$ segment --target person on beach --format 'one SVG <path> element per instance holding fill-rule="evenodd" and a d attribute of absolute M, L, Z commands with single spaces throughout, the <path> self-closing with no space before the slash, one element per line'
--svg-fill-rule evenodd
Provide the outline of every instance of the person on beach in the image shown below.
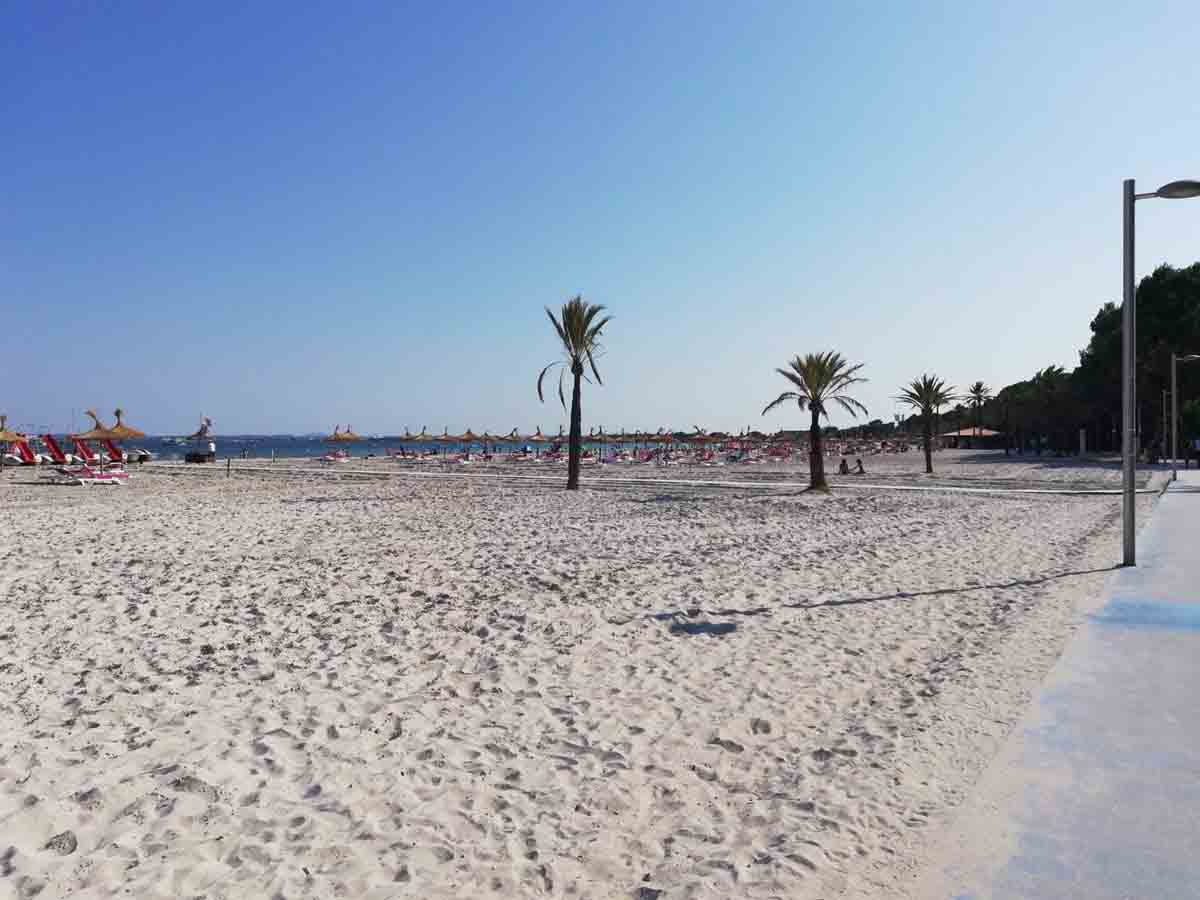
<path fill-rule="evenodd" d="M 841 475 L 846 475 L 850 474 L 850 471 L 847 459 L 843 457 L 839 465 L 838 474 Z"/>
<path fill-rule="evenodd" d="M 856 462 L 856 468 L 852 474 L 858 475 L 862 475 L 866 474 L 862 459 L 857 457 Z"/>

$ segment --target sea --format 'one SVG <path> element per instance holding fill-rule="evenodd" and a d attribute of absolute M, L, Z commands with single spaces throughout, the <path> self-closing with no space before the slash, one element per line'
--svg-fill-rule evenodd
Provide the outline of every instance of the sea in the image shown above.
<path fill-rule="evenodd" d="M 336 450 L 345 450 L 353 456 L 363 458 L 386 455 L 403 449 L 408 452 L 437 452 L 458 453 L 468 448 L 463 444 L 423 443 L 408 443 L 401 437 L 367 437 L 357 442 L 333 444 L 324 435 L 215 435 L 211 439 L 216 445 L 218 458 L 239 459 L 304 458 L 317 458 Z M 150 436 L 142 440 L 127 442 L 126 448 L 139 447 L 146 449 L 158 460 L 183 460 L 185 453 L 206 449 L 207 441 L 199 442 L 183 438 Z M 498 447 L 502 453 L 524 445 L 502 444 Z M 477 452 L 483 448 L 476 442 L 470 449 Z M 552 444 L 540 444 L 536 449 L 548 449 Z"/>

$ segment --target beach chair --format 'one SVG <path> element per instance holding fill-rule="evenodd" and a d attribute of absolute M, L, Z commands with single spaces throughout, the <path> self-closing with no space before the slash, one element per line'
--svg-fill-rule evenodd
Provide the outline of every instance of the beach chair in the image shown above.
<path fill-rule="evenodd" d="M 113 464 L 118 465 L 124 465 L 126 458 L 124 453 L 115 445 L 111 439 L 107 439 L 103 441 L 103 445 L 108 456 L 109 461 Z"/>
<path fill-rule="evenodd" d="M 51 462 L 56 465 L 61 466 L 77 466 L 81 464 L 81 460 L 70 454 L 65 453 L 53 435 L 49 434 L 45 434 L 40 436 L 43 443 L 47 449 Z"/>
<path fill-rule="evenodd" d="M 95 471 L 103 471 L 108 469 L 121 467 L 122 463 L 116 463 L 106 462 L 98 456 L 94 452 L 87 442 L 77 438 L 71 438 L 76 452 L 83 461 L 85 466 Z"/>
<path fill-rule="evenodd" d="M 74 457 L 65 453 L 52 434 L 44 434 L 41 438 L 55 467 L 52 474 L 43 476 L 58 483 L 76 484 L 113 483 L 122 483 L 128 476 L 123 472 L 115 472 L 105 473 L 85 465 L 78 465 Z"/>
<path fill-rule="evenodd" d="M 21 440 L 14 443 L 12 453 L 6 454 L 10 459 L 14 459 L 16 465 L 25 466 L 38 466 L 39 460 L 30 447 L 27 440 Z"/>
<path fill-rule="evenodd" d="M 53 475 L 47 476 L 53 482 L 63 484 L 77 484 L 83 486 L 91 486 L 95 484 L 116 485 L 124 484 L 129 478 L 129 474 L 123 470 L 113 470 L 105 471 L 93 469 L 85 465 L 73 468 L 56 467 Z"/>

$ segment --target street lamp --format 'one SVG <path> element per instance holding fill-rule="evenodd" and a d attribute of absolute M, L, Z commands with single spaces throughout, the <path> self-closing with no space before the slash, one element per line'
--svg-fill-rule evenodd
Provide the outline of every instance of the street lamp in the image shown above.
<path fill-rule="evenodd" d="M 1171 362 L 1171 386 L 1172 408 L 1172 439 L 1171 444 L 1172 466 L 1172 479 L 1177 479 L 1178 439 L 1178 411 L 1179 407 L 1177 393 L 1177 367 L 1179 362 L 1191 362 L 1200 360 L 1200 354 L 1191 354 L 1180 356 L 1172 351 Z"/>
<path fill-rule="evenodd" d="M 1153 198 L 1170 199 L 1185 199 L 1200 196 L 1200 181 L 1187 180 L 1171 182 L 1150 193 L 1136 194 L 1134 179 L 1126 179 L 1123 184 L 1123 311 L 1122 319 L 1123 351 L 1123 565 L 1136 566 L 1136 539 L 1135 526 L 1137 426 L 1136 405 L 1136 298 L 1134 280 L 1135 238 L 1135 222 L 1134 209 L 1136 201 Z"/>

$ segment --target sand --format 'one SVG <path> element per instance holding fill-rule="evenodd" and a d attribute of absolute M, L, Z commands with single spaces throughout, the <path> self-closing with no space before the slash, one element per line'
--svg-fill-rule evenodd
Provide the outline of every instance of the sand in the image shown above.
<path fill-rule="evenodd" d="M 826 498 L 796 491 L 608 485 L 575 493 L 501 480 L 183 476 L 148 469 L 123 488 L 34 487 L 6 474 L 0 512 L 0 890 L 21 897 L 381 897 L 770 898 L 883 897 L 920 862 L 926 832 L 956 806 L 995 751 L 1077 623 L 1076 600 L 1099 589 L 1120 548 L 1117 498 L 842 491 Z M 1112 467 L 1040 469 L 1034 462 L 1015 479 L 1115 483 Z M 1012 478 L 1011 464 L 960 463 L 959 479 Z"/>

